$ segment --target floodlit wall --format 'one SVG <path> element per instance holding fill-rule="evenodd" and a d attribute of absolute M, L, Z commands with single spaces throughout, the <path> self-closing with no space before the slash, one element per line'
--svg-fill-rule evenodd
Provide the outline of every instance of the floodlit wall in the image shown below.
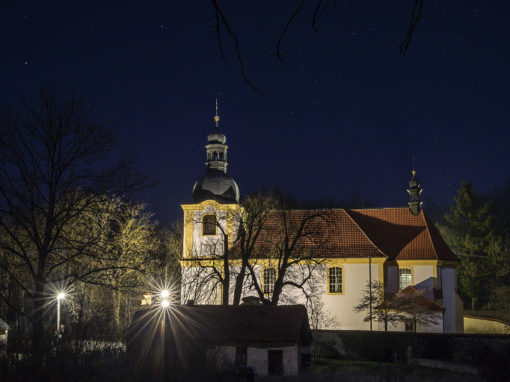
<path fill-rule="evenodd" d="M 369 278 L 369 262 L 354 264 L 348 262 L 349 260 L 360 261 L 357 259 L 344 259 L 347 261 L 343 263 L 338 262 L 334 265 L 341 265 L 343 269 L 343 292 L 340 294 L 330 294 L 327 288 L 327 274 L 322 281 L 322 300 L 324 303 L 324 308 L 336 321 L 335 325 L 332 329 L 352 330 L 359 329 L 370 329 L 370 322 L 363 322 L 364 312 L 358 313 L 353 311 L 354 307 L 360 303 L 360 299 L 367 285 Z M 381 264 L 376 264 L 372 263 L 371 268 L 372 281 L 379 281 L 379 269 L 384 266 Z M 373 328 L 376 329 L 377 324 L 373 321 Z"/>
<path fill-rule="evenodd" d="M 464 321 L 464 333 L 487 334 L 510 334 L 510 323 L 506 323 L 502 321 L 497 319 L 477 317 L 465 315 L 463 319 Z"/>

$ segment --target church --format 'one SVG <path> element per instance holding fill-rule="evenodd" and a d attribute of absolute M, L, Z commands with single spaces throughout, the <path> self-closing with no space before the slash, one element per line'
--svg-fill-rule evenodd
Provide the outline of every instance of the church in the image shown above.
<path fill-rule="evenodd" d="M 393 208 L 302 210 L 280 210 L 274 207 L 266 213 L 251 247 L 247 263 L 242 260 L 239 237 L 246 223 L 242 218 L 246 212 L 240 203 L 240 188 L 227 172 L 228 163 L 226 137 L 219 128 L 219 117 L 216 111 L 216 128 L 207 136 L 206 155 L 206 172 L 195 184 L 192 191 L 193 203 L 182 205 L 184 216 L 183 251 L 181 261 L 181 302 L 191 304 L 222 304 L 225 298 L 231 305 L 236 293 L 236 280 L 241 279 L 237 293 L 245 303 L 273 302 L 277 299 L 278 304 L 301 304 L 306 305 L 312 327 L 322 329 L 363 330 L 414 330 L 420 332 L 463 333 L 463 303 L 456 289 L 456 270 L 459 260 L 447 245 L 421 207 L 419 182 L 413 169 L 408 191 L 410 196 L 409 206 Z M 421 303 L 435 318 L 425 325 L 403 321 L 386 325 L 376 319 L 364 320 L 366 313 L 355 309 L 370 286 L 377 284 L 396 294 L 419 294 Z M 293 244 L 292 251 L 282 255 L 282 243 L 290 240 Z M 282 258 L 287 262 L 282 268 Z M 283 237 L 283 225 L 287 236 Z"/>

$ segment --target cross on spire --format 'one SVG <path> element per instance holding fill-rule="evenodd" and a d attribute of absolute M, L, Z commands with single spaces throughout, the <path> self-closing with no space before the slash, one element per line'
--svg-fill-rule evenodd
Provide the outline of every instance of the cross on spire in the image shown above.
<path fill-rule="evenodd" d="M 216 113 L 214 117 L 215 125 L 216 123 L 216 128 L 220 127 L 218 125 L 220 120 L 218 108 L 218 100 L 216 97 Z"/>

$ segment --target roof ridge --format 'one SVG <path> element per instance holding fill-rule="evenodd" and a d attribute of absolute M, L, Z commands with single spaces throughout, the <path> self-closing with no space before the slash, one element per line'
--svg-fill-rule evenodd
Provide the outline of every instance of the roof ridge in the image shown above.
<path fill-rule="evenodd" d="M 370 239 L 366 233 L 355 220 L 349 213 L 347 209 L 344 209 L 344 210 L 346 214 L 349 218 L 359 229 L 369 242 L 382 254 L 388 258 L 390 256 L 383 251 Z"/>
<path fill-rule="evenodd" d="M 423 216 L 422 217 L 423 221 L 424 221 L 427 232 L 428 237 L 431 243 L 431 245 L 432 247 L 437 260 L 440 258 L 436 247 L 431 235 L 428 222 L 424 212 L 423 209 L 421 212 Z"/>
<path fill-rule="evenodd" d="M 353 211 L 376 210 L 402 209 L 406 209 L 409 207 L 403 206 L 398 206 L 394 207 L 380 207 L 358 208 L 347 208 L 343 207 L 323 208 L 291 208 L 287 209 L 283 208 L 274 208 L 270 210 L 274 211 L 349 211 L 347 210 Z"/>

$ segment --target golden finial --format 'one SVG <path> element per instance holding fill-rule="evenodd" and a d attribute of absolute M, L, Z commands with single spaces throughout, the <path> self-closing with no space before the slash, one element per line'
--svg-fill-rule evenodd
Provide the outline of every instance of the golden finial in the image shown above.
<path fill-rule="evenodd" d="M 214 117 L 214 120 L 216 124 L 216 128 L 218 128 L 218 124 L 220 120 L 219 114 L 218 111 L 218 100 L 216 97 L 216 113 Z"/>

